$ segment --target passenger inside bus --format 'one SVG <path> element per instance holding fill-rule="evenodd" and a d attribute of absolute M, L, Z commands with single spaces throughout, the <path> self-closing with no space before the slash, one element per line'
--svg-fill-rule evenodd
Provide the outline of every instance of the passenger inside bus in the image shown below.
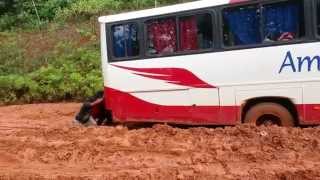
<path fill-rule="evenodd" d="M 138 29 L 136 24 L 127 24 L 125 25 L 120 25 L 114 26 L 112 27 L 113 41 L 113 53 L 116 58 L 131 57 L 139 55 L 139 48 L 138 33 Z"/>
<path fill-rule="evenodd" d="M 263 17 L 264 37 L 264 41 L 287 41 L 295 39 L 304 33 L 300 27 L 301 22 L 303 22 L 303 14 L 301 11 L 302 4 L 299 4 L 293 1 L 294 2 L 288 3 L 289 2 L 269 5 L 264 6 L 262 15 Z"/>
<path fill-rule="evenodd" d="M 258 7 L 252 5 L 225 9 L 223 13 L 224 21 L 224 44 L 227 46 L 243 45 L 258 44 L 264 42 L 287 41 L 302 37 L 304 34 L 304 25 L 303 6 L 301 0 L 292 0 L 284 2 L 271 4 L 263 6 L 261 9 Z M 263 36 L 261 38 L 260 23 L 262 17 L 263 32 Z"/>
<path fill-rule="evenodd" d="M 165 19 L 155 20 L 148 22 L 147 26 L 148 34 L 148 54 L 163 54 L 176 52 L 177 41 L 176 40 L 176 25 L 175 18 L 169 18 Z"/>
<path fill-rule="evenodd" d="M 270 42 L 285 41 L 289 41 L 303 37 L 305 34 L 303 5 L 302 0 L 291 0 L 278 3 L 265 4 L 261 6 L 253 5 L 242 6 L 227 8 L 223 10 L 223 38 L 225 46 L 252 45 Z M 151 55 L 157 55 L 170 54 L 178 51 L 181 52 L 211 48 L 213 45 L 213 30 L 212 17 L 210 13 L 201 13 L 203 14 L 191 15 L 177 18 L 173 17 L 151 20 L 147 22 L 147 53 Z M 113 53 L 116 58 L 133 57 L 139 55 L 138 25 L 134 23 L 118 25 L 112 27 L 113 41 Z"/>
<path fill-rule="evenodd" d="M 210 14 L 202 14 L 196 15 L 183 17 L 179 18 L 179 32 L 178 37 L 180 45 L 179 51 L 186 51 L 203 49 L 207 49 L 212 47 L 213 43 L 213 31 L 212 18 Z M 168 18 L 166 19 L 154 20 L 147 23 L 148 35 L 148 54 L 165 54 L 172 53 L 177 51 L 177 31 L 175 18 Z"/>

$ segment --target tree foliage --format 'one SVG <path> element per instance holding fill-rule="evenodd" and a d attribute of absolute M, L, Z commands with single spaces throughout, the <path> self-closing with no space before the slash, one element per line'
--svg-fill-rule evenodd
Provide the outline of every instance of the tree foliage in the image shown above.
<path fill-rule="evenodd" d="M 75 20 L 89 17 L 103 13 L 108 14 L 117 12 L 121 11 L 138 9 L 150 7 L 154 6 L 155 0 L 2 0 L 0 3 L 0 31 L 11 29 L 16 26 L 23 27 L 37 27 L 45 24 L 53 20 L 65 21 L 70 19 Z M 157 0 L 158 5 L 162 5 L 189 1 L 191 0 Z M 36 11 L 38 12 L 39 18 L 38 17 Z M 35 7 L 33 4 L 34 1 Z"/>

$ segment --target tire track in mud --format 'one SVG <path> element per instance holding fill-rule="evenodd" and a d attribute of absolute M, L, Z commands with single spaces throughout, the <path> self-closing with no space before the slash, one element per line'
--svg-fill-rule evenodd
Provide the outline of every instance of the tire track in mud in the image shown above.
<path fill-rule="evenodd" d="M 258 128 L 246 125 L 236 127 L 214 128 L 193 127 L 187 128 L 177 128 L 164 125 L 155 125 L 148 127 L 129 129 L 125 126 L 119 125 L 112 127 L 92 127 L 88 128 L 78 127 L 71 123 L 73 116 L 81 105 L 72 103 L 66 104 L 46 104 L 0 107 L 0 179 L 131 179 L 320 179 L 320 128 L 294 128 L 264 127 Z M 13 116 L 8 116 L 9 112 Z"/>

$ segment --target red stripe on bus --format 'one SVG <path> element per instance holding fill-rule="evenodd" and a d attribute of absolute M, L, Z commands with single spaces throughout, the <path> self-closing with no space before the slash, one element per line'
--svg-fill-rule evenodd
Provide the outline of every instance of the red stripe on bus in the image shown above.
<path fill-rule="evenodd" d="M 153 79 L 162 80 L 166 81 L 168 83 L 184 86 L 192 87 L 197 88 L 217 88 L 205 82 L 199 78 L 194 74 L 188 70 L 181 68 L 139 68 L 127 67 L 116 65 L 112 65 L 114 66 L 123 69 L 134 71 L 134 74 L 145 77 Z"/>
<path fill-rule="evenodd" d="M 319 125 L 320 123 L 320 104 L 303 104 L 299 105 L 296 105 L 296 106 L 298 113 L 301 125 Z"/>
<path fill-rule="evenodd" d="M 141 121 L 158 122 L 167 122 L 187 124 L 196 124 L 229 125 L 236 125 L 238 118 L 239 106 L 222 106 L 224 107 L 216 106 L 167 106 L 154 104 L 140 99 L 133 96 L 128 93 L 123 92 L 110 88 L 105 88 L 106 100 L 106 107 L 112 111 L 114 118 L 120 121 L 133 121 L 137 122 Z"/>

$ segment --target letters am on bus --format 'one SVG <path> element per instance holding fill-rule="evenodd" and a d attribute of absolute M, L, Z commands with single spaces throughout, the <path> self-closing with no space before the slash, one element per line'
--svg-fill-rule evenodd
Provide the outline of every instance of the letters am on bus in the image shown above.
<path fill-rule="evenodd" d="M 313 56 L 297 57 L 295 58 L 289 50 L 286 55 L 285 59 L 279 71 L 280 74 L 284 69 L 286 69 L 293 72 L 301 72 L 305 69 L 309 72 L 314 70 L 315 69 L 317 70 L 315 71 L 320 71 L 320 56 L 317 55 Z"/>
<path fill-rule="evenodd" d="M 105 87 L 103 96 L 87 104 L 89 115 L 95 119 L 105 119 L 109 121 L 132 122 L 161 122 L 198 125 L 234 125 L 242 123 L 250 123 L 258 125 L 277 125 L 281 126 L 314 125 L 320 124 L 320 64 L 319 51 L 320 47 L 319 36 L 319 8 L 320 0 L 259 0 L 253 1 L 204 0 L 189 3 L 100 17 L 99 21 L 101 25 L 101 48 L 104 82 Z M 99 108 L 105 111 L 106 116 L 99 115 Z"/>

